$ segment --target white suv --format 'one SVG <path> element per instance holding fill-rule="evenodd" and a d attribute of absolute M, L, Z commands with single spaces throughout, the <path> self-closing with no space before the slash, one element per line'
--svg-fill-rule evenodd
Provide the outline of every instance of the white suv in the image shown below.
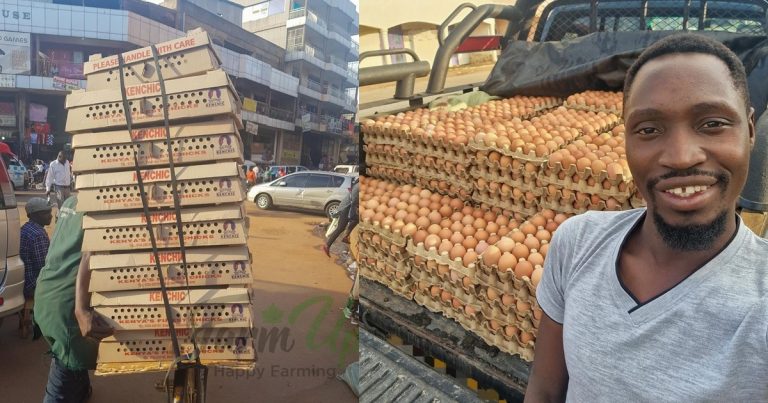
<path fill-rule="evenodd" d="M 24 285 L 24 265 L 19 255 L 20 241 L 20 220 L 14 191 L 5 165 L 0 158 L 0 324 L 4 318 L 20 311 L 24 305 L 23 289 Z"/>

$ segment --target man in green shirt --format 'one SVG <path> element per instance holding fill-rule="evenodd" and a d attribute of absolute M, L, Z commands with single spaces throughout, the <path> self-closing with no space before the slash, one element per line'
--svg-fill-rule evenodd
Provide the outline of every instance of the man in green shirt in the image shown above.
<path fill-rule="evenodd" d="M 88 370 L 95 369 L 99 340 L 112 334 L 112 329 L 91 310 L 88 289 L 90 278 L 88 252 L 82 252 L 83 234 L 82 225 L 83 213 L 76 213 L 77 197 L 70 197 L 62 205 L 50 245 L 45 265 L 40 273 L 35 294 L 35 319 L 51 348 L 52 360 L 44 403 L 63 402 L 84 402 L 90 395 L 90 383 Z"/>

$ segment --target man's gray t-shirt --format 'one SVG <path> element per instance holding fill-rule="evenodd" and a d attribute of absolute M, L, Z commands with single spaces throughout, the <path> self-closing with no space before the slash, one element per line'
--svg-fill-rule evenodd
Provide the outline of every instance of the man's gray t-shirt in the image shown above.
<path fill-rule="evenodd" d="M 619 251 L 627 235 L 644 215 L 645 208 L 620 212 L 590 212 L 569 219 L 556 231 L 549 249 L 543 276 L 537 291 L 537 299 L 543 310 L 551 319 L 563 325 L 563 345 L 569 377 L 567 400 L 577 402 L 616 401 L 681 402 L 717 401 L 740 402 L 768 402 L 768 241 L 757 237 L 739 220 L 738 231 L 724 250 L 705 265 L 671 289 L 643 304 L 639 304 L 626 292 L 617 276 L 616 264 Z"/>

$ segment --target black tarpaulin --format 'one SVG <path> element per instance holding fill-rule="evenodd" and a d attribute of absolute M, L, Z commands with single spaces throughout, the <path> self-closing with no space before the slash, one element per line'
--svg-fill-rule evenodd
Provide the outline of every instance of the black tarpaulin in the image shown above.
<path fill-rule="evenodd" d="M 492 95 L 506 97 L 517 95 L 556 96 L 563 97 L 586 90 L 621 90 L 626 72 L 639 54 L 650 45 L 662 38 L 679 32 L 646 32 L 600 32 L 564 41 L 535 43 L 522 41 L 512 41 L 508 42 L 482 89 Z M 768 96 L 768 86 L 764 82 L 768 76 L 768 38 L 764 36 L 749 36 L 719 32 L 696 32 L 721 41 L 736 53 L 744 63 L 748 76 L 751 101 L 758 115 L 765 110 Z"/>

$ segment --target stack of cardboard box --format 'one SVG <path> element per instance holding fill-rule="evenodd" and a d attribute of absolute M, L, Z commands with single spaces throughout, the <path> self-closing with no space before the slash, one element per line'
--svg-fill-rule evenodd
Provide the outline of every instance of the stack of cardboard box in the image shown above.
<path fill-rule="evenodd" d="M 94 56 L 84 65 L 88 90 L 75 91 L 67 97 L 68 116 L 66 130 L 73 134 L 73 170 L 77 176 L 78 210 L 85 213 L 83 250 L 91 252 L 91 305 L 117 331 L 100 344 L 98 361 L 101 372 L 140 368 L 136 364 L 148 364 L 143 368 L 164 369 L 175 359 L 156 265 L 138 180 L 141 176 L 162 271 L 182 354 L 192 351 L 193 332 L 204 362 L 239 365 L 256 360 L 251 333 L 250 285 L 252 281 L 251 261 L 247 247 L 247 221 L 243 204 L 245 193 L 241 169 L 243 150 L 238 128 L 243 128 L 239 116 L 240 101 L 226 73 L 221 69 L 207 33 L 196 29 L 183 38 L 155 45 L 168 102 L 164 101 L 151 47 L 123 53 L 124 66 L 121 72 L 117 55 L 103 58 Z M 170 136 L 181 215 L 187 267 L 183 268 L 168 151 L 167 131 Z M 122 96 L 127 97 L 133 126 L 128 131 Z M 165 128 L 164 111 L 167 107 L 170 129 Z M 140 174 L 135 171 L 134 154 L 138 159 Z M 125 85 L 121 89 L 120 73 Z"/>

